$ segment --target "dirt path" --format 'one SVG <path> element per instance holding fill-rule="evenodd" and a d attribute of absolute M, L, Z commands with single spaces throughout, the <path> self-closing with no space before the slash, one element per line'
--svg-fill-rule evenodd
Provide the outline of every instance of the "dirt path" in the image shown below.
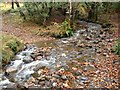
<path fill-rule="evenodd" d="M 49 40 L 54 39 L 48 36 L 44 37 L 35 35 L 34 34 L 30 32 L 30 28 L 32 30 L 33 29 L 34 31 L 35 27 L 34 25 L 30 25 L 26 26 L 24 24 L 24 27 L 22 23 L 22 25 L 20 25 L 16 22 L 14 22 L 14 18 L 12 21 L 13 16 L 9 15 L 7 15 L 3 16 L 3 18 L 2 23 L 3 21 L 2 28 L 2 32 L 6 34 L 10 34 L 15 36 L 19 38 L 25 43 L 32 43 L 45 40 Z M 17 24 L 19 25 L 16 25 Z M 38 26 L 37 27 L 38 29 Z"/>

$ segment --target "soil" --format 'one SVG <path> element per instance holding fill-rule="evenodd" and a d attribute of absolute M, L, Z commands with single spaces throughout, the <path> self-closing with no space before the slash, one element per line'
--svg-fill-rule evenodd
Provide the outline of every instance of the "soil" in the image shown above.
<path fill-rule="evenodd" d="M 44 37 L 35 35 L 31 32 L 29 31 L 32 30 L 36 30 L 34 29 L 39 28 L 39 26 L 35 24 L 31 23 L 28 23 L 28 22 L 24 24 L 24 22 L 22 22 L 19 24 L 17 20 L 16 22 L 16 18 L 15 20 L 12 15 L 8 14 L 6 15 L 5 15 L 1 18 L 3 19 L 2 22 L 2 33 L 9 34 L 13 35 L 21 39 L 23 42 L 23 43 L 27 44 L 25 43 L 32 43 L 40 41 L 44 41 L 43 40 L 45 41 L 55 39 L 53 38 L 48 36 Z"/>

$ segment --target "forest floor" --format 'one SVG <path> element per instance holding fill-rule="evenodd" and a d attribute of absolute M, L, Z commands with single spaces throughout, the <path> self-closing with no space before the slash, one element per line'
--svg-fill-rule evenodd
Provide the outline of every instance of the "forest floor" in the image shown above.
<path fill-rule="evenodd" d="M 34 30 L 39 29 L 39 26 L 35 24 L 31 23 L 25 23 L 20 20 L 22 19 L 18 19 L 18 16 L 17 19 L 13 17 L 15 16 L 13 15 L 8 14 L 2 17 L 2 33 L 13 35 L 17 37 L 23 41 L 23 43 L 26 43 L 24 44 L 28 43 L 32 43 L 40 41 L 44 41 L 42 40 L 46 41 L 49 40 L 54 39 L 54 38 L 47 36 L 46 37 L 38 36 L 32 33 L 30 30 Z"/>
<path fill-rule="evenodd" d="M 51 38 L 52 34 L 57 34 L 60 30 L 57 29 L 61 26 L 57 23 L 53 22 L 51 26 L 49 24 L 49 26 L 45 28 L 38 25 L 32 22 L 25 21 L 20 17 L 19 17 L 18 13 L 17 15 L 13 14 L 4 14 L 2 18 L 2 33 L 10 34 L 20 38 L 24 43 L 32 43 L 45 40 L 45 41 L 54 39 L 56 38 L 52 37 Z M 110 16 L 110 20 L 114 26 L 115 27 L 112 27 L 115 37 L 119 36 L 118 35 L 118 30 L 114 30 L 117 29 L 118 29 L 119 22 L 118 21 L 118 14 L 115 14 Z M 51 18 L 52 21 L 54 17 L 53 15 L 53 18 Z M 51 20 L 49 20 L 48 23 L 50 23 L 49 21 Z M 58 18 L 57 16 L 56 18 Z M 54 21 L 56 21 L 55 19 Z M 63 17 L 62 18 L 63 20 Z M 61 18 L 60 19 L 61 21 Z M 58 21 L 59 23 L 59 20 Z"/>

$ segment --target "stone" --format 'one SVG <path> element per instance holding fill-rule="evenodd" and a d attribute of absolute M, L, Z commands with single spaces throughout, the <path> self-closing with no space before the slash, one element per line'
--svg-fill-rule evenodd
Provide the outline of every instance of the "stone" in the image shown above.
<path fill-rule="evenodd" d="M 76 45 L 79 47 L 84 47 L 85 46 L 82 42 L 81 44 Z"/>
<path fill-rule="evenodd" d="M 84 39 L 88 40 L 91 40 L 91 37 L 88 36 Z"/>
<path fill-rule="evenodd" d="M 52 77 L 59 78 L 61 77 L 59 75 L 55 75 Z"/>
<path fill-rule="evenodd" d="M 84 80 L 85 81 L 89 79 L 87 77 L 83 77 L 82 75 L 81 80 Z"/>
<path fill-rule="evenodd" d="M 100 42 L 96 40 L 92 42 L 95 44 L 98 44 Z"/>
<path fill-rule="evenodd" d="M 33 82 L 34 83 L 36 81 L 34 77 L 30 77 L 28 81 L 29 82 Z"/>
<path fill-rule="evenodd" d="M 52 86 L 55 87 L 57 86 L 57 82 L 53 82 Z"/>
<path fill-rule="evenodd" d="M 38 69 L 38 74 L 40 75 L 43 71 L 41 68 L 39 71 Z"/>
<path fill-rule="evenodd" d="M 35 81 L 36 86 L 39 82 L 38 80 L 35 80 Z"/>
<path fill-rule="evenodd" d="M 103 53 L 103 56 L 107 56 L 107 53 Z"/>
<path fill-rule="evenodd" d="M 101 50 L 97 50 L 97 53 L 101 53 Z"/>
<path fill-rule="evenodd" d="M 37 55 L 36 60 L 38 60 L 42 59 L 42 56 L 38 56 Z"/>
<path fill-rule="evenodd" d="M 67 76 L 63 75 L 61 77 L 62 80 L 67 80 Z"/>
<path fill-rule="evenodd" d="M 76 71 L 75 74 L 77 76 L 82 75 L 80 71 Z"/>
<path fill-rule="evenodd" d="M 29 56 L 27 56 L 23 58 L 23 62 L 25 63 L 29 63 L 33 61 L 33 59 Z"/>
<path fill-rule="evenodd" d="M 66 54 L 64 53 L 61 54 L 62 57 L 66 57 Z"/>
<path fill-rule="evenodd" d="M 7 68 L 6 72 L 9 73 L 16 72 L 18 70 L 15 68 Z"/>
<path fill-rule="evenodd" d="M 72 68 L 75 72 L 77 69 L 78 68 L 72 67 Z"/>
<path fill-rule="evenodd" d="M 45 75 L 43 75 L 37 78 L 39 81 L 45 81 L 46 79 Z"/>

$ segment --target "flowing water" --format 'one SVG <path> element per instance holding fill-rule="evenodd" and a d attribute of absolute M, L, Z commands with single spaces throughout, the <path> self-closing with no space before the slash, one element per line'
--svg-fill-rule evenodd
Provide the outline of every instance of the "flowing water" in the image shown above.
<path fill-rule="evenodd" d="M 50 68 L 51 72 L 55 72 L 57 66 L 60 65 L 64 66 L 69 62 L 73 60 L 76 60 L 81 62 L 84 61 L 90 62 L 95 61 L 97 62 L 99 60 L 95 59 L 96 54 L 96 50 L 100 48 L 99 46 L 97 47 L 96 48 L 97 43 L 101 42 L 102 41 L 98 39 L 100 35 L 101 26 L 97 24 L 92 23 L 88 23 L 81 21 L 80 22 L 80 23 L 84 23 L 86 24 L 88 28 L 86 29 L 81 29 L 76 31 L 72 37 L 59 39 L 58 40 L 54 40 L 47 42 L 38 42 L 34 44 L 36 45 L 26 45 L 26 49 L 18 53 L 13 59 L 9 65 L 7 65 L 6 72 L 10 74 L 9 75 L 5 74 L 4 73 L 0 75 L 1 80 L 0 81 L 0 87 L 6 87 L 11 85 L 15 85 L 17 83 L 21 84 L 31 77 L 32 73 L 33 74 L 40 68 L 47 66 Z M 32 57 L 32 56 L 40 47 L 51 47 L 50 52 L 45 56 L 40 59 L 34 60 Z M 83 69 L 88 70 L 97 69 L 92 65 L 90 65 L 86 67 L 80 67 Z M 14 81 L 9 80 L 10 78 L 14 78 Z"/>

